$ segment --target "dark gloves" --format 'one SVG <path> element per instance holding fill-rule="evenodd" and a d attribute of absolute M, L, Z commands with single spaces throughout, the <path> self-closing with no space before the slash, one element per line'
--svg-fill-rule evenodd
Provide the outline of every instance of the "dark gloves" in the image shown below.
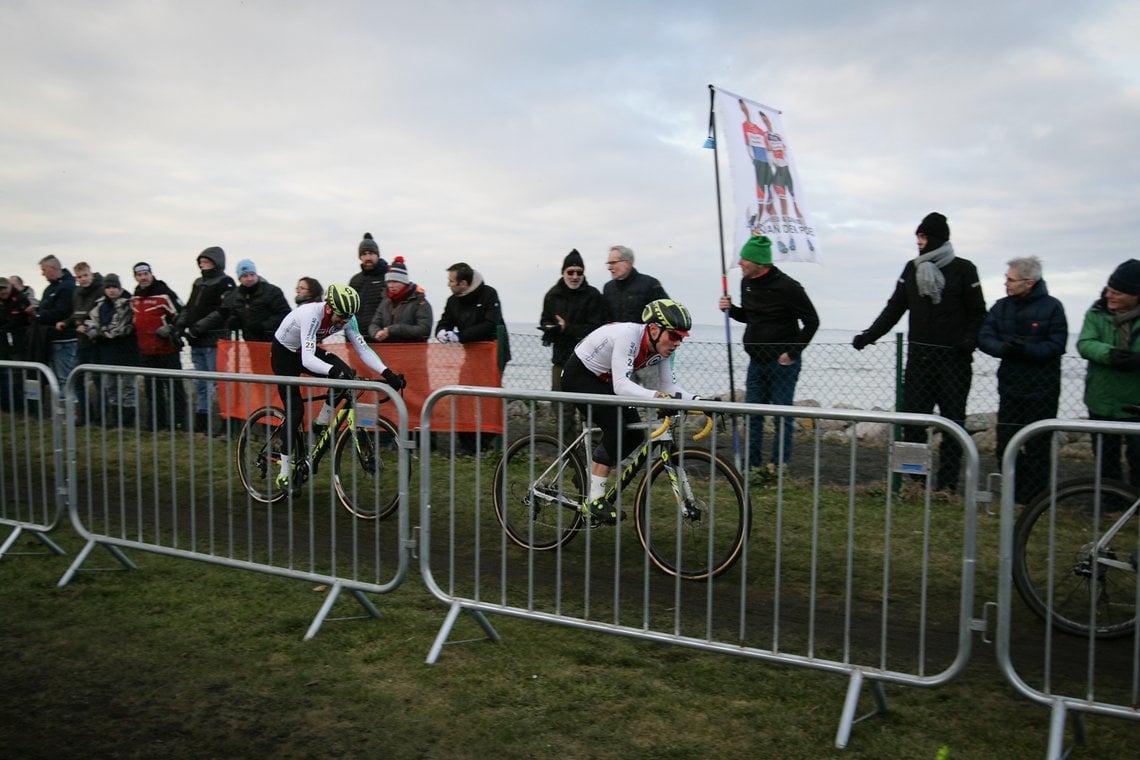
<path fill-rule="evenodd" d="M 390 368 L 386 368 L 382 374 L 385 382 L 394 390 L 398 392 L 405 388 L 407 384 L 404 375 L 393 372 Z"/>
<path fill-rule="evenodd" d="M 159 338 L 164 339 L 170 339 L 173 331 L 171 324 L 163 324 L 155 331 L 155 335 Z"/>
<path fill-rule="evenodd" d="M 196 340 L 199 336 L 198 332 L 192 326 L 188 326 L 182 331 L 186 338 L 190 340 Z"/>
<path fill-rule="evenodd" d="M 852 345 L 855 349 L 860 351 L 873 342 L 869 337 L 866 332 L 856 335 L 852 340 Z"/>
<path fill-rule="evenodd" d="M 1021 338 L 1014 338 L 1003 345 L 1002 358 L 1015 358 L 1024 356 L 1025 350 L 1024 340 Z"/>
<path fill-rule="evenodd" d="M 338 380 L 353 380 L 356 375 L 355 371 L 346 365 L 333 365 L 333 366 L 328 375 L 329 379 Z"/>
<path fill-rule="evenodd" d="M 1123 349 L 1112 349 L 1109 355 L 1110 365 L 1115 369 L 1128 372 L 1140 371 L 1140 353 L 1130 351 Z"/>

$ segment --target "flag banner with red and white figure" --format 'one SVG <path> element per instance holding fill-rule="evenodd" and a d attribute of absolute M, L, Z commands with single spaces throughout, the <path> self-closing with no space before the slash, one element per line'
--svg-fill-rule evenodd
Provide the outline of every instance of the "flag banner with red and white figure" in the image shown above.
<path fill-rule="evenodd" d="M 714 87 L 715 119 L 721 131 L 716 144 L 718 158 L 727 161 L 732 188 L 730 225 L 736 252 L 754 234 L 767 235 L 773 242 L 772 251 L 774 261 L 821 262 L 820 245 L 810 219 L 796 165 L 782 124 L 780 111 Z"/>

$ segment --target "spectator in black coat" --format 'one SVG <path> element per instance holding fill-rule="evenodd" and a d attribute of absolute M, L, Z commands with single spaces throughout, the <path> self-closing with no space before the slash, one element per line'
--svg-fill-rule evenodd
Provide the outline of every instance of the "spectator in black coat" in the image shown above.
<path fill-rule="evenodd" d="M 187 339 L 191 347 L 191 357 L 194 368 L 200 371 L 215 372 L 217 368 L 216 353 L 217 341 L 225 337 L 225 330 L 210 322 L 212 316 L 220 307 L 224 296 L 235 287 L 235 283 L 225 272 L 225 252 L 221 247 L 213 246 L 205 249 L 198 255 L 197 262 L 201 275 L 194 282 L 190 296 L 185 306 L 176 318 L 175 329 Z M 206 433 L 208 418 L 213 401 L 214 383 L 195 378 L 195 430 Z"/>
<path fill-rule="evenodd" d="M 366 232 L 358 246 L 358 257 L 361 270 L 349 280 L 349 285 L 355 289 L 361 298 L 361 307 L 357 315 L 357 324 L 366 327 L 372 323 L 376 311 L 387 292 L 385 276 L 388 269 L 388 263 L 381 257 L 379 247 L 370 233 Z M 365 339 L 371 342 L 376 340 L 369 334 L 365 334 Z"/>
<path fill-rule="evenodd" d="M 290 307 L 281 289 L 260 277 L 253 260 L 243 259 L 237 265 L 238 287 L 231 289 L 224 295 L 220 308 L 204 322 L 209 326 L 216 326 L 229 331 L 240 331 L 242 340 L 256 342 L 269 342 L 284 316 L 290 312 Z"/>
<path fill-rule="evenodd" d="M 602 291 L 608 310 L 608 321 L 617 322 L 640 322 L 643 309 L 651 301 L 670 298 L 657 278 L 639 272 L 634 266 L 634 252 L 626 246 L 616 245 L 611 247 L 607 260 L 607 266 L 610 270 L 611 281 L 606 283 Z"/>
<path fill-rule="evenodd" d="M 545 294 L 539 327 L 543 333 L 542 342 L 544 346 L 553 345 L 552 361 L 551 390 L 560 391 L 562 371 L 574 348 L 581 339 L 606 322 L 606 306 L 600 292 L 587 282 L 584 269 L 584 261 L 577 249 L 573 249 L 563 260 L 560 280 Z"/>

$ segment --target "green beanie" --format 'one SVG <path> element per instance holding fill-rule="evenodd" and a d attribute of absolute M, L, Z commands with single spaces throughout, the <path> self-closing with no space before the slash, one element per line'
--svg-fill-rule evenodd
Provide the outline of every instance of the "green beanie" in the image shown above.
<path fill-rule="evenodd" d="M 772 265 L 771 245 L 771 241 L 767 236 L 761 235 L 753 235 L 743 246 L 740 252 L 740 258 L 757 264 L 768 265 Z"/>

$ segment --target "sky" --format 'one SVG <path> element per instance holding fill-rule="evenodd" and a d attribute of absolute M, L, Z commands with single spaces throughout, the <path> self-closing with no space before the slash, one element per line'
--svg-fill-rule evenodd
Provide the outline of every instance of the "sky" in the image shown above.
<path fill-rule="evenodd" d="M 930 210 L 948 215 L 955 252 L 978 265 L 987 305 L 1001 297 L 1008 258 L 1039 255 L 1050 291 L 1064 302 L 1073 333 L 1116 265 L 1140 254 L 1140 46 L 1140 3 L 1121 1 L 802 2 L 523 0 L 314 1 L 0 0 L 0 274 L 19 274 L 40 293 L 45 285 L 36 262 L 48 253 L 128 277 L 132 263 L 144 260 L 184 298 L 197 274 L 196 256 L 209 245 L 225 248 L 228 273 L 245 257 L 291 297 L 298 276 L 343 283 L 358 270 L 357 243 L 370 231 L 388 260 L 400 255 L 439 313 L 447 296 L 446 267 L 465 260 L 498 290 L 507 322 L 533 324 L 570 248 L 582 251 L 589 283 L 602 288 L 609 245 L 632 247 L 639 270 L 656 276 L 701 324 L 724 324 L 716 305 L 725 265 L 734 298 L 740 292 L 735 250 L 720 250 L 713 151 L 706 150 L 710 84 L 779 109 L 799 174 L 798 195 L 818 235 L 822 262 L 783 265 L 815 302 L 824 329 L 861 330 L 879 314 L 906 260 L 915 256 L 914 228 Z"/>

